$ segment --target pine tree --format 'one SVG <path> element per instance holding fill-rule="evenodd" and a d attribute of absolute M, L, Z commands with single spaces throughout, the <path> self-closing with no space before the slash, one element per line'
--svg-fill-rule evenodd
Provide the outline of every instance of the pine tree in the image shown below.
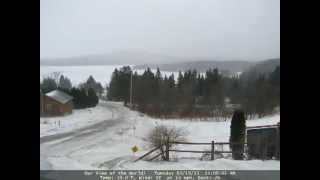
<path fill-rule="evenodd" d="M 244 83 L 239 77 L 223 77 L 218 69 L 210 69 L 205 72 L 205 76 L 198 74 L 196 70 L 188 70 L 184 72 L 179 71 L 177 84 L 173 75 L 162 77 L 161 72 L 158 67 L 155 75 L 148 66 L 142 75 L 133 74 L 133 101 L 134 105 L 139 111 L 153 115 L 160 116 L 183 112 L 189 113 L 201 107 L 201 111 L 205 111 L 205 113 L 211 113 L 211 116 L 220 117 L 226 111 L 225 102 L 225 97 L 229 97 L 233 103 L 240 104 L 248 115 L 258 114 L 261 116 L 270 113 L 273 108 L 280 104 L 280 69 L 276 69 L 268 78 L 259 78 L 254 81 L 248 81 Z M 129 101 L 130 93 L 130 86 L 131 70 L 129 66 L 124 66 L 119 71 L 115 69 L 108 87 L 107 96 L 109 100 L 124 101 L 125 105 Z"/>
<path fill-rule="evenodd" d="M 152 104 L 153 104 L 154 112 L 158 116 L 160 116 L 161 106 L 162 102 L 161 101 L 161 89 L 163 89 L 163 79 L 160 71 L 158 67 L 157 69 L 154 80 L 153 85 L 154 83 L 153 90 L 153 94 L 154 96 Z"/>
<path fill-rule="evenodd" d="M 74 87 L 74 88 L 71 89 L 70 94 L 72 97 L 73 95 L 73 104 L 75 109 L 80 109 L 81 107 L 81 102 L 79 101 L 81 101 L 80 97 L 81 99 L 80 91 L 79 89 Z"/>
<path fill-rule="evenodd" d="M 109 87 L 107 89 L 107 99 L 109 100 L 113 100 L 118 101 L 120 99 L 119 90 L 120 86 L 119 88 L 119 73 L 117 68 L 116 67 L 113 73 L 112 72 L 111 80 L 109 84 Z"/>
<path fill-rule="evenodd" d="M 181 71 L 179 71 L 177 83 L 177 103 L 179 106 L 179 111 L 182 104 L 183 104 L 184 100 L 183 98 L 184 98 L 183 90 L 184 84 L 184 76 Z"/>
<path fill-rule="evenodd" d="M 80 88 L 80 94 L 79 98 L 80 104 L 80 108 L 85 108 L 90 107 L 90 98 L 89 100 L 88 95 L 86 89 L 82 88 Z"/>
<path fill-rule="evenodd" d="M 61 75 L 59 80 L 59 84 L 58 85 L 59 89 L 63 90 L 68 91 L 72 88 L 72 84 L 70 80 L 71 79 L 69 79 L 66 77 L 62 75 Z"/>
<path fill-rule="evenodd" d="M 101 97 L 102 92 L 103 94 L 103 89 L 102 85 L 98 82 L 90 75 L 86 82 L 80 85 L 80 87 L 86 89 L 88 91 L 91 87 L 94 90 L 97 95 Z"/>
<path fill-rule="evenodd" d="M 89 107 L 94 107 L 99 103 L 99 99 L 94 89 L 92 88 L 91 87 L 88 91 L 88 101 L 89 99 L 88 104 Z"/>
<path fill-rule="evenodd" d="M 132 71 L 130 67 L 131 66 L 124 66 L 118 71 L 116 68 L 112 75 L 111 81 L 108 88 L 107 96 L 109 100 L 124 101 L 125 106 L 126 105 L 130 98 L 130 87 L 131 75 Z"/>
<path fill-rule="evenodd" d="M 280 106 L 280 66 L 277 66 L 274 71 L 270 74 L 269 79 L 270 80 L 268 80 L 271 86 L 272 86 L 271 91 L 272 89 L 272 99 L 271 99 L 274 107 L 275 106 Z"/>
<path fill-rule="evenodd" d="M 230 134 L 230 148 L 232 149 L 232 153 L 233 159 L 240 160 L 238 159 L 243 159 L 244 144 L 245 140 L 246 124 L 245 115 L 243 110 L 235 110 L 231 121 L 231 124 L 230 129 L 231 127 Z M 239 143 L 237 144 L 231 144 L 233 143 Z"/>
<path fill-rule="evenodd" d="M 58 87 L 56 82 L 55 79 L 48 77 L 49 78 L 44 78 L 41 84 L 41 87 L 40 87 L 43 93 L 47 93 L 51 91 L 56 90 Z"/>
<path fill-rule="evenodd" d="M 131 75 L 132 71 L 130 67 L 131 66 L 125 66 L 121 68 L 119 72 L 119 85 L 118 92 L 119 90 L 120 99 L 123 100 L 125 105 L 129 102 L 130 98 L 130 87 Z"/>

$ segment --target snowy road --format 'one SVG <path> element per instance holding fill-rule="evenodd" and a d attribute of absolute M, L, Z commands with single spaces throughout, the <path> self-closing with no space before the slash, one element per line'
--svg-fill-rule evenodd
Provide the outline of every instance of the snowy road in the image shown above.
<path fill-rule="evenodd" d="M 122 130 L 130 128 L 130 123 L 124 123 L 125 119 L 125 114 L 126 108 L 119 104 L 113 103 L 104 103 L 100 106 L 104 106 L 106 111 L 111 111 L 112 116 L 105 120 L 89 126 L 74 130 L 74 131 L 46 136 L 40 137 L 40 160 L 41 168 L 46 169 L 53 169 L 66 167 L 67 168 L 69 167 L 73 169 L 76 167 L 83 168 L 83 164 L 80 165 L 82 159 L 87 159 L 79 156 L 83 156 L 83 154 L 94 155 L 91 150 L 95 150 L 104 145 L 111 146 L 116 145 L 116 141 L 112 141 L 113 133 L 121 133 L 118 128 L 113 128 L 116 126 L 126 125 Z M 58 165 L 58 167 L 53 167 L 52 162 Z M 93 164 L 89 164 L 87 168 L 92 169 L 89 167 Z M 97 166 L 100 164 L 98 162 Z"/>
<path fill-rule="evenodd" d="M 58 118 L 40 118 L 40 159 L 40 169 L 45 170 L 86 170 L 109 169 L 222 169 L 245 170 L 276 170 L 280 169 L 280 162 L 275 160 L 265 161 L 258 160 L 242 161 L 237 161 L 230 159 L 217 159 L 213 161 L 200 161 L 198 155 L 185 153 L 177 154 L 173 154 L 172 157 L 179 157 L 177 161 L 164 162 L 154 161 L 155 162 L 144 161 L 132 162 L 139 157 L 151 149 L 145 139 L 147 135 L 157 124 L 170 125 L 186 129 L 190 133 L 186 138 L 191 142 L 209 142 L 213 139 L 220 142 L 228 141 L 230 132 L 230 121 L 223 122 L 205 121 L 191 121 L 187 119 L 177 120 L 164 120 L 152 118 L 130 110 L 121 103 L 103 101 L 95 108 L 83 110 L 76 110 L 72 115 Z M 254 120 L 247 121 L 247 126 L 274 124 L 280 121 L 280 114 Z M 134 155 L 130 149 L 135 145 L 139 147 L 139 151 Z M 180 147 L 183 148 L 204 148 L 195 150 L 206 150 L 207 147 Z M 55 127 L 56 121 L 61 121 L 61 126 Z"/>
<path fill-rule="evenodd" d="M 116 116 L 121 115 L 118 117 L 111 117 L 112 119 L 110 120 L 106 120 L 92 125 L 82 128 L 76 130 L 71 132 L 57 134 L 53 135 L 45 136 L 40 138 L 40 144 L 41 144 L 61 139 L 65 138 L 70 137 L 70 140 L 74 140 L 76 138 L 80 138 L 84 136 L 97 135 L 94 133 L 102 133 L 113 126 L 117 124 L 122 122 L 124 118 L 122 113 L 118 111 L 120 111 L 119 107 L 115 107 L 115 105 L 106 103 L 102 105 L 107 109 L 105 110 L 107 110 L 112 112 L 113 116 Z"/>

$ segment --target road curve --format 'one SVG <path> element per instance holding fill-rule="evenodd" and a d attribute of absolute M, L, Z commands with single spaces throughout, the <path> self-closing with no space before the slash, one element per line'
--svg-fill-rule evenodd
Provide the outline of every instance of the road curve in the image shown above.
<path fill-rule="evenodd" d="M 76 153 L 80 150 L 92 150 L 102 142 L 108 142 L 110 138 L 110 132 L 115 129 L 115 126 L 125 124 L 126 118 L 126 113 L 129 110 L 117 103 L 110 102 L 100 103 L 105 109 L 112 112 L 112 117 L 106 117 L 106 120 L 69 132 L 52 135 L 40 137 L 40 165 L 45 164 L 45 167 L 41 167 L 41 169 L 52 169 L 52 166 L 50 162 L 50 158 L 64 157 L 71 161 L 69 162 L 78 161 L 72 157 Z"/>

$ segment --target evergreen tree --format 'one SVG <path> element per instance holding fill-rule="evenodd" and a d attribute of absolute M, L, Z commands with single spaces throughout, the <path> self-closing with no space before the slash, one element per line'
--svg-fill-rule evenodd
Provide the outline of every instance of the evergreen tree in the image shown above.
<path fill-rule="evenodd" d="M 75 109 L 79 109 L 82 108 L 81 103 L 81 96 L 80 91 L 79 89 L 74 87 L 74 88 L 71 89 L 70 94 L 72 97 L 73 95 L 73 104 Z"/>
<path fill-rule="evenodd" d="M 132 80 L 133 85 L 132 86 L 132 98 L 133 108 L 136 108 L 137 107 L 137 103 L 138 105 L 139 103 L 137 96 L 138 98 L 139 89 L 140 87 L 138 86 L 141 86 L 140 77 L 136 71 L 135 72 L 133 75 Z"/>
<path fill-rule="evenodd" d="M 230 134 L 230 148 L 232 149 L 232 153 L 233 159 L 240 160 L 238 159 L 243 159 L 244 144 L 245 142 L 246 124 L 245 115 L 243 110 L 235 110 L 231 121 L 231 124 L 230 129 L 231 127 Z M 237 144 L 231 144 L 233 143 L 239 143 Z"/>
<path fill-rule="evenodd" d="M 279 66 L 270 74 L 269 78 L 269 82 L 272 87 L 271 89 L 272 91 L 272 97 L 273 105 L 276 106 L 280 106 L 280 66 Z"/>
<path fill-rule="evenodd" d="M 99 103 L 99 99 L 97 95 L 96 94 L 95 90 L 92 88 L 91 87 L 88 91 L 88 101 L 89 99 L 88 106 L 90 107 L 94 107 Z"/>
<path fill-rule="evenodd" d="M 125 106 L 129 101 L 130 97 L 130 88 L 131 74 L 132 72 L 130 66 L 125 66 L 121 68 L 120 68 L 119 72 L 116 68 L 112 75 L 111 81 L 109 85 L 107 95 L 108 99 L 113 100 L 120 101 L 124 101 Z"/>
<path fill-rule="evenodd" d="M 206 71 L 206 76 L 204 82 L 204 88 L 203 103 L 210 108 L 212 117 L 213 116 L 217 116 L 222 113 L 221 112 L 224 105 L 225 95 L 224 90 L 224 86 L 222 77 L 219 73 L 218 69 L 208 69 L 210 70 Z"/>
<path fill-rule="evenodd" d="M 71 79 L 69 79 L 66 77 L 62 75 L 61 75 L 59 80 L 59 84 L 58 85 L 59 89 L 68 91 L 71 90 L 72 86 L 72 84 L 70 80 Z"/>
<path fill-rule="evenodd" d="M 43 93 L 47 93 L 51 91 L 56 90 L 58 86 L 57 85 L 55 79 L 48 77 L 46 78 L 45 78 L 42 80 L 41 87 L 40 87 Z"/>
<path fill-rule="evenodd" d="M 82 108 L 86 108 L 90 107 L 90 99 L 88 95 L 87 90 L 84 88 L 80 88 L 80 98 L 79 96 L 80 103 L 80 107 Z"/>
<path fill-rule="evenodd" d="M 271 73 L 270 74 L 269 79 L 270 83 L 274 86 L 276 86 L 280 87 L 280 66 L 277 66 L 273 72 Z"/>
<path fill-rule="evenodd" d="M 163 77 L 158 67 L 155 74 L 148 67 L 141 76 L 136 73 L 133 76 L 133 102 L 135 107 L 142 112 L 157 116 L 178 114 L 185 113 L 189 115 L 199 108 L 212 116 L 217 117 L 224 116 L 226 111 L 225 98 L 229 97 L 232 103 L 240 104 L 248 115 L 256 115 L 263 116 L 272 112 L 272 109 L 280 104 L 280 67 L 268 76 L 261 76 L 261 78 L 257 78 L 253 81 L 248 81 L 244 83 L 239 77 L 223 77 L 218 69 L 210 69 L 205 72 L 205 75 L 198 74 L 196 70 L 188 70 L 182 73 L 180 70 L 176 83 L 173 75 Z M 109 100 L 124 101 L 125 105 L 130 99 L 130 80 L 132 71 L 128 65 L 119 70 L 115 69 L 108 87 L 107 96 Z"/>
<path fill-rule="evenodd" d="M 179 111 L 181 108 L 180 109 L 181 105 L 182 103 L 183 105 L 184 97 L 183 91 L 184 81 L 184 77 L 181 71 L 179 71 L 177 82 L 177 103 L 179 107 Z"/>
<path fill-rule="evenodd" d="M 230 80 L 230 88 L 228 88 L 228 93 L 232 103 L 238 104 L 242 102 L 241 97 L 243 92 L 242 91 L 239 78 L 235 77 L 232 77 Z"/>
<path fill-rule="evenodd" d="M 92 107 L 96 106 L 98 103 L 99 99 L 94 90 L 91 88 L 87 91 L 86 89 L 82 88 L 75 88 L 75 87 L 70 90 L 70 95 L 73 96 L 73 100 L 74 108 L 77 109 L 81 109 L 85 108 Z"/>
<path fill-rule="evenodd" d="M 118 101 L 120 100 L 120 94 L 119 87 L 120 89 L 119 82 L 119 73 L 117 68 L 116 67 L 113 73 L 112 72 L 111 80 L 109 84 L 109 87 L 107 89 L 107 97 L 109 100 L 113 100 Z"/>
<path fill-rule="evenodd" d="M 242 105 L 248 115 L 258 115 L 260 118 L 268 114 L 272 113 L 275 107 L 280 105 L 280 68 L 278 65 L 273 72 L 268 75 L 263 74 L 255 75 L 255 78 L 247 78 L 254 80 L 249 80 L 244 84 L 240 84 L 241 88 L 241 92 L 240 99 Z"/>
<path fill-rule="evenodd" d="M 86 82 L 80 85 L 80 87 L 86 89 L 84 90 L 89 91 L 90 88 L 94 90 L 97 95 L 101 97 L 102 93 L 103 93 L 103 89 L 102 85 L 98 82 L 96 82 L 96 80 L 90 75 Z"/>
<path fill-rule="evenodd" d="M 118 89 L 121 101 L 122 100 L 123 100 L 125 105 L 129 102 L 130 98 L 130 88 L 131 74 L 132 72 L 130 66 L 125 66 L 121 68 L 119 72 L 119 85 Z"/>
<path fill-rule="evenodd" d="M 176 96 L 177 98 L 176 86 L 175 81 L 174 74 L 171 74 L 168 79 L 168 92 L 167 96 L 168 102 L 167 100 L 168 104 L 168 108 L 170 113 L 173 112 L 176 106 Z"/>
<path fill-rule="evenodd" d="M 151 82 L 154 84 L 153 89 L 153 101 L 152 103 L 154 107 L 154 112 L 158 115 L 156 116 L 160 116 L 161 106 L 162 103 L 161 94 L 160 94 L 163 88 L 164 88 L 163 79 L 160 71 L 158 67 L 154 78 L 154 82 Z"/>

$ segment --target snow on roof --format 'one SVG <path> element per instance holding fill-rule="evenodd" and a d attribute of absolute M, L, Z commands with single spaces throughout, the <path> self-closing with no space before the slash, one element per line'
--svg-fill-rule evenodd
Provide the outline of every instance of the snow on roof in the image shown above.
<path fill-rule="evenodd" d="M 57 90 L 54 90 L 46 94 L 46 96 L 50 97 L 55 100 L 63 104 L 67 103 L 68 102 L 73 99 L 73 97 L 61 91 Z"/>
<path fill-rule="evenodd" d="M 259 126 L 247 127 L 247 129 L 248 131 L 253 130 L 257 130 L 272 129 L 277 128 L 281 125 L 280 124 L 278 125 L 269 125 Z"/>

